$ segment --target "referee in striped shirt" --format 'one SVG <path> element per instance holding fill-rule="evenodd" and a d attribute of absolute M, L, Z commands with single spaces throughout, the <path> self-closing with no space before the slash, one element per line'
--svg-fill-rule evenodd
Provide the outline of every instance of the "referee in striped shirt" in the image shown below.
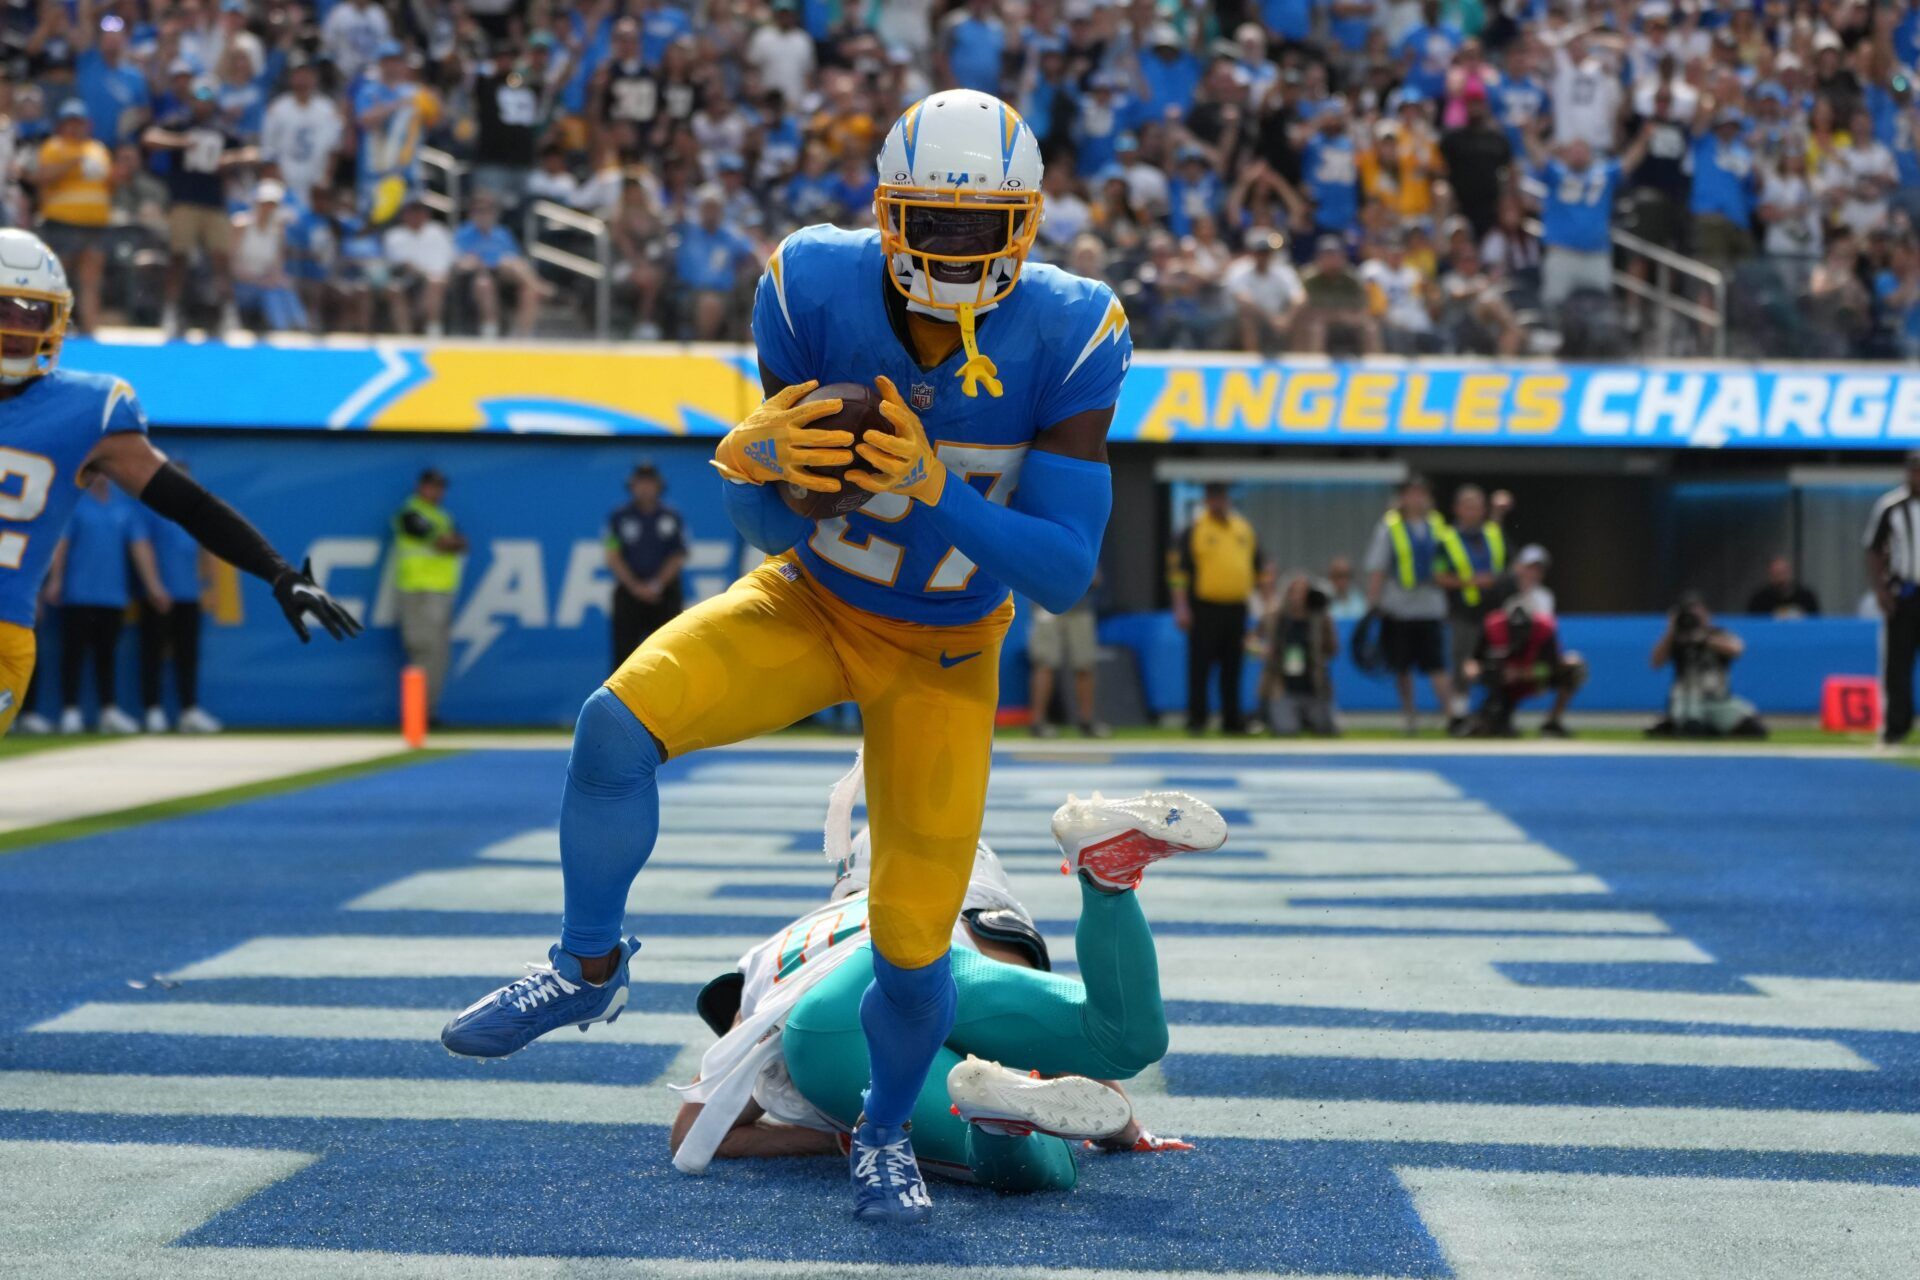
<path fill-rule="evenodd" d="M 1920 450 L 1906 458 L 1906 483 L 1883 496 L 1874 506 L 1867 528 L 1865 542 L 1868 573 L 1885 620 L 1882 642 L 1882 679 L 1885 708 L 1884 739 L 1889 744 L 1902 742 L 1911 730 L 1915 716 L 1914 677 L 1916 655 L 1920 653 Z"/>

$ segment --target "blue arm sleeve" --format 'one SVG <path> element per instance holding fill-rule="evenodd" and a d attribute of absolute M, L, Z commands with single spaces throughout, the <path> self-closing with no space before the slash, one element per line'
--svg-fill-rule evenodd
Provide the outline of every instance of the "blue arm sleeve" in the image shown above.
<path fill-rule="evenodd" d="M 1026 455 L 1015 496 L 1006 508 L 990 503 L 980 492 L 950 473 L 939 503 L 926 509 L 944 536 L 985 571 L 1052 612 L 1064 612 L 1080 600 L 1090 588 L 1112 502 L 1111 473 L 1107 464 L 1036 451 Z"/>
<path fill-rule="evenodd" d="M 723 476 L 721 480 L 723 502 L 728 515 L 737 530 L 750 544 L 767 553 L 777 555 L 790 549 L 810 534 L 813 523 L 793 512 L 771 486 L 746 484 L 727 479 Z"/>

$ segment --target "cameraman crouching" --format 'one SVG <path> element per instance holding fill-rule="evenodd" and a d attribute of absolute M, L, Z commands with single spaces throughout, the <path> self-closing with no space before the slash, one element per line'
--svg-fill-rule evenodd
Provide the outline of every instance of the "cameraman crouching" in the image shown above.
<path fill-rule="evenodd" d="M 1700 596 L 1690 592 L 1683 596 L 1669 613 L 1668 625 L 1651 653 L 1651 665 L 1656 668 L 1671 664 L 1674 671 L 1667 715 L 1647 730 L 1647 736 L 1726 737 L 1764 738 L 1768 733 L 1753 704 L 1730 693 L 1730 669 L 1744 651 L 1744 643 L 1736 634 L 1716 625 Z"/>
<path fill-rule="evenodd" d="M 1585 682 L 1589 671 L 1580 654 L 1562 651 L 1553 612 L 1534 607 L 1525 592 L 1516 592 L 1500 607 L 1489 612 L 1482 621 L 1474 655 L 1463 664 L 1463 675 L 1482 689 L 1482 697 L 1466 727 L 1466 737 L 1517 737 L 1512 715 L 1521 702 L 1543 691 L 1552 691 L 1553 701 L 1540 736 L 1564 738 L 1571 736 L 1562 719 L 1565 709 Z"/>

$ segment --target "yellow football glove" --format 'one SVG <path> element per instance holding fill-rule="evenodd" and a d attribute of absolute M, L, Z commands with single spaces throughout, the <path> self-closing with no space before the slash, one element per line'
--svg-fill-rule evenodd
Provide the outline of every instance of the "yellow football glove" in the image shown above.
<path fill-rule="evenodd" d="M 756 410 L 722 437 L 711 463 L 730 479 L 753 484 L 781 481 L 819 492 L 832 493 L 841 490 L 841 481 L 809 471 L 814 466 L 842 466 L 852 461 L 853 435 L 847 431 L 808 428 L 807 424 L 840 411 L 844 403 L 838 399 L 827 399 L 802 405 L 799 401 L 819 385 L 818 380 L 787 386 L 766 399 Z"/>
<path fill-rule="evenodd" d="M 948 472 L 931 446 L 921 421 L 905 403 L 892 381 L 881 375 L 874 382 L 882 397 L 878 412 L 895 428 L 897 435 L 870 429 L 854 450 L 874 470 L 866 471 L 850 470 L 844 473 L 848 481 L 872 493 L 896 493 L 931 505 L 939 503 Z"/>

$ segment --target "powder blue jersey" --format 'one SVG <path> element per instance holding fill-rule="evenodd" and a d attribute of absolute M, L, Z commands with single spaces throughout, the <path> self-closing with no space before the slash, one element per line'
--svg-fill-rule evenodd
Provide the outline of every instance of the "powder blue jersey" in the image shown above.
<path fill-rule="evenodd" d="M 878 231 L 847 231 L 815 225 L 790 234 L 775 253 L 759 283 L 752 326 L 763 371 L 785 385 L 807 381 L 872 383 L 877 375 L 888 376 L 918 415 L 949 473 L 949 482 L 971 483 L 992 502 L 1005 505 L 1013 495 L 1028 447 L 1041 431 L 1074 415 L 1113 406 L 1133 350 L 1126 316 L 1108 287 L 1044 264 L 1028 263 L 1011 294 L 978 320 L 978 348 L 996 363 L 1004 395 L 966 397 L 957 374 L 966 356 L 959 350 L 931 370 L 922 370 L 896 333 L 889 313 L 887 268 Z M 917 504 L 900 495 L 882 494 L 851 516 L 819 521 L 798 554 L 810 575 L 857 609 L 928 625 L 957 625 L 981 619 L 1005 601 L 1009 591 L 951 545 Z"/>
<path fill-rule="evenodd" d="M 147 430 L 145 417 L 129 385 L 111 375 L 56 370 L 29 382 L 24 389 L 0 402 L 0 621 L 32 627 L 36 601 L 54 549 L 64 533 L 81 494 L 77 474 L 94 445 L 107 433 Z"/>

